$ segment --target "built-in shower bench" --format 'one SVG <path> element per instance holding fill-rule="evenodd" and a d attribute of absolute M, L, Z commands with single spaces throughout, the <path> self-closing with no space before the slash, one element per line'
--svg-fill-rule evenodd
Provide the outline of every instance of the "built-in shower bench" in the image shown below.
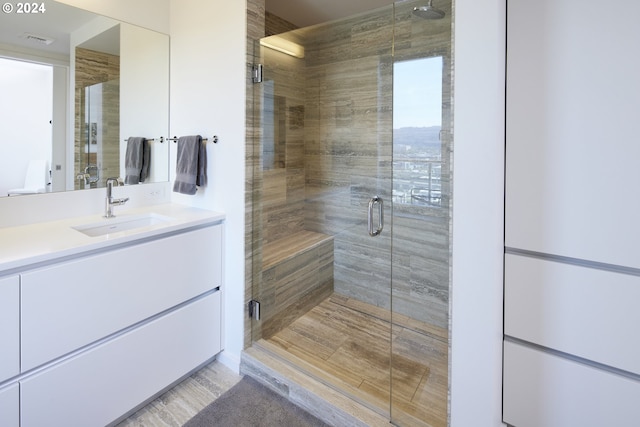
<path fill-rule="evenodd" d="M 303 230 L 271 242 L 264 245 L 263 250 L 263 271 L 269 269 L 275 265 L 286 261 L 303 253 L 314 249 L 324 244 L 330 243 L 333 249 L 333 237 L 328 235 L 311 231 Z"/>
<path fill-rule="evenodd" d="M 262 303 L 261 317 L 262 335 L 265 339 L 306 312 L 333 292 L 333 236 L 306 230 L 294 233 L 285 237 L 268 243 L 263 246 L 262 283 L 258 298 Z"/>

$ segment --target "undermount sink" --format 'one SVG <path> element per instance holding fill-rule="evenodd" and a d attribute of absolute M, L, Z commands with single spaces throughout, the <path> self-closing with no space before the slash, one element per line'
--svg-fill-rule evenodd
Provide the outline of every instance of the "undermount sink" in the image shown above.
<path fill-rule="evenodd" d="M 108 235 L 114 233 L 131 230 L 158 224 L 172 220 L 172 218 L 154 213 L 137 215 L 130 215 L 112 218 L 106 218 L 102 221 L 94 223 L 76 226 L 72 226 L 72 228 L 88 236 L 92 237 Z"/>

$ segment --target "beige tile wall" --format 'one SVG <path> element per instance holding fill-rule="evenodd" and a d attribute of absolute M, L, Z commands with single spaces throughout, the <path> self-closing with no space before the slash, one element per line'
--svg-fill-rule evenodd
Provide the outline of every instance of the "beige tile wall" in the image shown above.
<path fill-rule="evenodd" d="M 84 105 L 83 101 L 85 88 L 94 84 L 110 82 L 104 87 L 103 100 L 103 108 L 102 145 L 98 149 L 99 153 L 90 155 L 89 161 L 94 164 L 100 163 L 100 180 L 97 184 L 98 187 L 104 187 L 106 178 L 118 176 L 120 172 L 119 163 L 120 150 L 119 111 L 119 90 L 120 60 L 119 56 L 104 53 L 77 47 L 76 52 L 75 75 L 75 101 L 74 176 L 82 172 L 87 164 L 86 143 L 86 133 L 84 115 Z M 75 189 L 85 188 L 81 181 L 75 179 Z"/>
<path fill-rule="evenodd" d="M 260 277 L 261 245 L 302 229 L 328 234 L 334 237 L 334 288 L 338 292 L 384 308 L 390 308 L 391 261 L 393 263 L 393 291 L 395 311 L 444 328 L 448 327 L 450 244 L 449 240 L 450 216 L 447 209 L 450 199 L 452 137 L 451 130 L 451 83 L 443 84 L 443 209 L 406 206 L 394 209 L 394 217 L 387 202 L 385 212 L 388 226 L 382 236 L 375 238 L 368 237 L 366 226 L 367 205 L 370 197 L 379 195 L 389 202 L 391 195 L 392 153 L 393 61 L 439 55 L 444 57 L 445 80 L 451 82 L 451 4 L 436 2 L 436 7 L 446 10 L 448 19 L 437 21 L 426 21 L 411 16 L 412 1 L 397 6 L 394 17 L 391 7 L 349 19 L 287 33 L 287 37 L 305 46 L 305 59 L 297 59 L 279 53 L 265 52 L 273 73 L 279 75 L 276 93 L 286 99 L 286 167 L 263 172 L 260 166 L 261 148 L 258 142 L 261 136 L 252 109 L 255 101 L 259 110 L 260 88 L 248 82 L 249 103 L 247 113 L 249 129 L 247 142 L 248 164 L 253 179 L 248 189 L 247 206 L 260 215 L 248 215 L 247 237 L 248 251 L 247 277 L 256 280 Z M 250 39 L 264 33 L 264 5 L 262 1 L 249 1 Z M 389 231 L 393 220 L 393 257 Z M 251 295 L 251 284 L 247 282 L 247 295 Z M 249 40 L 251 51 L 256 47 L 253 41 Z"/>

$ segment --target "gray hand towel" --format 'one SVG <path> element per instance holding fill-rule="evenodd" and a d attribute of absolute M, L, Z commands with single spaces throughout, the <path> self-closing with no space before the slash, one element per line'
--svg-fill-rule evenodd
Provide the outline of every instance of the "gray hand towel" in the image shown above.
<path fill-rule="evenodd" d="M 149 174 L 150 156 L 150 147 L 145 138 L 139 137 L 130 137 L 127 143 L 127 147 L 125 157 L 125 184 L 137 184 L 145 181 Z"/>
<path fill-rule="evenodd" d="M 143 162 L 142 167 L 140 173 L 140 182 L 145 182 L 149 176 L 150 171 L 151 153 L 150 154 L 151 149 L 151 145 L 149 141 L 145 139 L 143 143 Z"/>
<path fill-rule="evenodd" d="M 206 148 L 200 135 L 181 137 L 178 140 L 176 167 L 176 179 L 174 183 L 173 191 L 184 194 L 191 195 L 196 194 L 197 186 L 202 186 L 206 185 L 207 178 L 206 173 Z"/>

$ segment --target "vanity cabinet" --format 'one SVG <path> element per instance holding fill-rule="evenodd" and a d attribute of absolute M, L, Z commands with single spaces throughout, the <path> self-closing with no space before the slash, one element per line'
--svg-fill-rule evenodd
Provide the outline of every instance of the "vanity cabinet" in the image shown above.
<path fill-rule="evenodd" d="M 72 256 L 22 268 L 18 274 L 0 280 L 0 335 L 2 346 L 0 372 L 0 425 L 22 427 L 49 425 L 82 426 L 103 426 L 113 423 L 213 358 L 222 350 L 221 323 L 223 222 L 214 222 L 171 231 L 138 240 L 130 240 Z"/>
<path fill-rule="evenodd" d="M 103 426 L 112 422 L 209 359 L 220 350 L 220 292 L 215 292 L 207 296 L 78 355 L 21 382 L 21 427 L 34 427 L 48 425 L 83 426 Z"/>
<path fill-rule="evenodd" d="M 18 374 L 20 369 L 20 364 L 19 356 L 20 348 L 19 323 L 20 319 L 19 304 L 19 276 L 12 276 L 0 279 L 0 349 L 0 383 L 5 380 Z"/>
<path fill-rule="evenodd" d="M 19 426 L 19 385 L 15 381 L 11 382 L 10 378 L 18 376 L 20 372 L 20 331 L 19 327 L 20 317 L 19 305 L 20 291 L 19 287 L 20 283 L 18 275 L 0 278 L 0 426 L 15 427 Z"/>
<path fill-rule="evenodd" d="M 22 346 L 21 361 L 23 370 L 28 370 L 96 341 L 221 285 L 221 226 L 200 229 L 153 241 L 95 255 L 43 268 L 23 274 L 21 303 L 22 315 Z"/>
<path fill-rule="evenodd" d="M 0 390 L 0 426 L 7 427 L 19 427 L 19 386 L 16 382 L 8 387 Z"/>

